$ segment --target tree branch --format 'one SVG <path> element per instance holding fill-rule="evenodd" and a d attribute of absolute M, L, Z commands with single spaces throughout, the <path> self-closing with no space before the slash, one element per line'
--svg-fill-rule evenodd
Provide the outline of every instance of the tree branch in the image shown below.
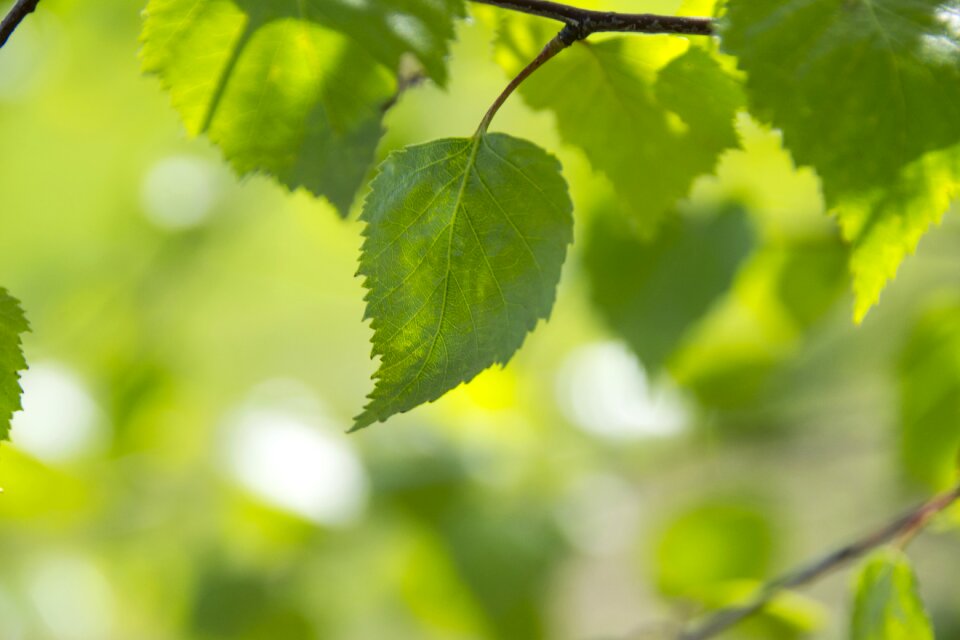
<path fill-rule="evenodd" d="M 780 592 L 805 585 L 849 563 L 877 547 L 892 541 L 904 544 L 927 525 L 932 518 L 960 499 L 960 484 L 951 490 L 934 497 L 881 528 L 848 545 L 836 550 L 765 585 L 748 604 L 717 611 L 699 625 L 679 635 L 677 640 L 704 640 L 712 637 L 760 611 Z"/>
<path fill-rule="evenodd" d="M 661 34 L 711 35 L 715 33 L 714 21 L 709 18 L 620 13 L 590 10 L 543 0 L 470 0 L 477 3 L 490 5 L 505 9 L 534 15 L 562 22 L 576 30 L 577 39 L 582 39 L 594 33 L 605 32 L 624 32 Z"/>
<path fill-rule="evenodd" d="M 0 47 L 3 47 L 9 38 L 18 26 L 28 14 L 32 13 L 37 7 L 39 0 L 18 0 L 0 24 Z"/>

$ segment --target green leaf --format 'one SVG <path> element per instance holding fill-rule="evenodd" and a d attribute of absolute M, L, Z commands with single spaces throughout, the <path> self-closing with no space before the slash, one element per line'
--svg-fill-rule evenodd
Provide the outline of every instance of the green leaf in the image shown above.
<path fill-rule="evenodd" d="M 957 476 L 957 453 L 960 448 L 960 304 L 955 303 L 932 308 L 924 313 L 914 327 L 899 359 L 900 395 L 900 465 L 907 478 L 933 490 L 942 490 L 955 483 Z"/>
<path fill-rule="evenodd" d="M 714 215 L 672 220 L 657 237 L 655 242 L 644 241 L 629 232 L 616 215 L 597 215 L 587 235 L 584 259 L 594 301 L 609 324 L 625 339 L 648 369 L 657 370 L 677 347 L 688 331 L 730 287 L 741 263 L 752 248 L 753 236 L 749 220 L 741 208 L 731 208 Z"/>
<path fill-rule="evenodd" d="M 572 207 L 558 162 L 532 143 L 500 134 L 479 134 L 472 138 L 444 139 L 392 153 L 381 166 L 361 215 L 367 224 L 359 271 L 368 290 L 366 317 L 372 319 L 374 356 L 381 356 L 375 388 L 363 413 L 356 418 L 356 429 L 433 400 L 495 363 L 505 364 L 539 320 L 549 317 L 567 246 L 572 240 Z"/>
<path fill-rule="evenodd" d="M 664 595 L 702 600 L 711 598 L 730 583 L 746 579 L 761 580 L 766 574 L 774 554 L 775 539 L 770 515 L 761 505 L 739 499 L 715 498 L 686 509 L 670 521 L 659 537 L 656 548 L 656 584 Z"/>
<path fill-rule="evenodd" d="M 892 548 L 880 551 L 867 560 L 860 572 L 857 584 L 851 630 L 851 640 L 933 640 L 934 634 L 918 593 L 916 580 L 908 558 L 901 552 Z"/>
<path fill-rule="evenodd" d="M 446 79 L 445 57 L 455 17 L 463 15 L 462 0 L 381 0 L 363 3 L 327 0 L 151 0 L 147 6 L 141 55 L 144 72 L 158 74 L 191 135 L 207 134 L 239 174 L 264 171 L 292 189 L 302 186 L 319 195 L 324 195 L 345 215 L 371 164 L 383 130 L 382 117 L 397 89 L 396 73 L 405 54 L 414 54 L 432 78 L 443 85 Z"/>
<path fill-rule="evenodd" d="M 752 111 L 782 129 L 786 143 L 799 163 L 813 166 L 820 175 L 827 205 L 838 217 L 847 240 L 854 245 L 851 264 L 857 301 L 855 315 L 861 320 L 903 258 L 913 251 L 921 234 L 942 215 L 960 180 L 956 150 L 932 156 L 960 143 L 960 30 L 957 26 L 957 3 L 940 0 L 754 0 L 730 3 L 722 40 L 726 50 L 738 56 L 741 68 L 748 73 L 747 85 Z"/>
<path fill-rule="evenodd" d="M 951 200 L 960 194 L 960 146 L 941 152 L 931 153 L 905 168 L 900 179 L 890 185 L 876 188 L 860 197 L 846 196 L 835 208 L 845 239 L 852 244 L 850 262 L 855 298 L 854 316 L 856 321 L 861 321 L 872 306 L 878 301 L 883 288 L 895 275 L 902 260 L 914 252 L 922 236 L 933 224 L 938 223 L 949 207 Z"/>
<path fill-rule="evenodd" d="M 631 213 L 641 229 L 650 230 L 673 205 L 687 194 L 695 178 L 713 170 L 721 152 L 738 144 L 733 117 L 744 102 L 738 85 L 709 53 L 699 48 L 690 48 L 685 40 L 671 36 L 636 36 L 576 43 L 523 83 L 518 91 L 532 108 L 554 112 L 562 140 L 582 149 L 595 169 L 604 173 L 610 180 L 624 208 Z M 509 73 L 515 74 L 552 35 L 545 26 L 522 19 L 511 19 L 502 26 L 497 45 L 498 60 Z"/>
<path fill-rule="evenodd" d="M 30 329 L 17 300 L 8 294 L 5 288 L 0 287 L 0 441 L 8 439 L 11 418 L 13 413 L 21 409 L 21 388 L 19 382 L 19 372 L 26 369 L 27 365 L 22 352 L 21 335 Z"/>

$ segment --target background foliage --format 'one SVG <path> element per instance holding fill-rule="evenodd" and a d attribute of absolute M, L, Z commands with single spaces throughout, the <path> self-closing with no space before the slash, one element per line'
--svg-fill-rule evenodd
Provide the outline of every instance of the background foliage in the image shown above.
<path fill-rule="evenodd" d="M 550 323 L 539 327 L 506 369 L 493 369 L 438 401 L 361 434 L 345 436 L 373 373 L 356 260 L 361 223 L 340 220 L 331 206 L 256 176 L 237 181 L 207 141 L 189 141 L 156 80 L 139 76 L 139 7 L 107 0 L 46 0 L 0 55 L 0 212 L 0 274 L 30 313 L 24 407 L 0 456 L 0 637 L 12 640 L 166 638 L 617 638 L 741 596 L 766 577 L 883 519 L 902 504 L 953 481 L 958 436 L 960 227 L 951 215 L 926 238 L 861 326 L 852 326 L 844 233 L 825 213 L 818 178 L 783 150 L 780 136 L 740 112 L 733 130 L 709 126 L 737 111 L 744 98 L 720 87 L 719 115 L 680 100 L 715 58 L 693 48 L 637 66 L 614 60 L 645 84 L 633 103 L 696 115 L 682 138 L 666 122 L 648 153 L 651 164 L 676 151 L 682 160 L 663 182 L 663 243 L 651 252 L 611 183 L 623 168 L 619 157 L 595 157 L 617 112 L 576 133 L 565 125 L 576 105 L 545 101 L 551 65 L 504 108 L 493 128 L 530 139 L 560 158 L 576 210 L 574 234 Z M 474 10 L 476 20 L 459 23 L 448 75 L 405 95 L 387 115 L 379 156 L 398 146 L 469 134 L 528 46 L 489 12 Z M 802 595 L 790 594 L 730 638 L 848 637 L 853 578 L 836 577 Z M 956 533 L 948 530 L 918 539 L 910 550 L 938 636 L 957 636 Z M 922 181 L 945 165 L 877 168 Z M 693 150 L 723 151 L 713 177 Z M 573 55 L 555 59 L 558 74 L 591 62 Z M 372 77 L 373 95 L 390 95 L 393 80 Z M 657 0 L 643 10 L 675 13 L 678 3 Z M 705 235 L 713 240 L 708 253 L 694 249 Z M 840 181 L 843 198 L 861 185 Z M 693 187 L 675 211 L 669 202 Z"/>

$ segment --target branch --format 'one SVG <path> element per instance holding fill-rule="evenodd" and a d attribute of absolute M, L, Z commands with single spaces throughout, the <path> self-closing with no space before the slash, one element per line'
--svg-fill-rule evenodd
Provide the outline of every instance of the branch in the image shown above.
<path fill-rule="evenodd" d="M 703 640 L 716 635 L 763 609 L 771 599 L 782 591 L 802 586 L 824 576 L 858 558 L 877 547 L 895 540 L 903 545 L 928 524 L 930 520 L 960 498 L 960 484 L 951 490 L 936 496 L 901 516 L 892 522 L 862 538 L 766 584 L 748 604 L 717 611 L 698 626 L 679 635 L 677 640 Z"/>
<path fill-rule="evenodd" d="M 635 14 L 588 10 L 544 0 L 471 0 L 475 2 L 495 6 L 505 9 L 534 15 L 562 22 L 576 30 L 577 39 L 582 39 L 594 33 L 605 32 L 625 32 L 659 34 L 711 35 L 715 33 L 714 21 L 710 18 L 669 16 L 650 14 Z"/>
<path fill-rule="evenodd" d="M 40 0 L 18 0 L 0 24 L 0 46 L 2 48 L 14 31 L 27 15 L 33 12 L 37 6 Z"/>

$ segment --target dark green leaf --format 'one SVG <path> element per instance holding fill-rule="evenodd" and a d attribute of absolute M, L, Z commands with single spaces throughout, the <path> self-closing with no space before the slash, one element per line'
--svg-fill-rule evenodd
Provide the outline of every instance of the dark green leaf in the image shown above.
<path fill-rule="evenodd" d="M 373 354 L 381 358 L 369 404 L 356 421 L 356 429 L 433 400 L 495 363 L 505 364 L 539 320 L 549 317 L 567 247 L 572 239 L 572 207 L 558 162 L 533 144 L 501 134 L 478 135 L 474 137 L 439 140 L 393 153 L 382 165 L 364 207 L 362 218 L 367 224 L 359 271 L 368 291 L 366 317 L 373 319 Z"/>
<path fill-rule="evenodd" d="M 749 220 L 741 209 L 733 208 L 713 216 L 674 220 L 660 233 L 654 242 L 645 242 L 629 232 L 616 215 L 598 215 L 590 227 L 585 252 L 585 262 L 595 303 L 608 322 L 631 346 L 648 369 L 657 370 L 678 345 L 690 327 L 698 321 L 730 286 L 741 262 L 750 251 L 753 239 Z"/>
<path fill-rule="evenodd" d="M 919 596 L 915 576 L 907 558 L 900 550 L 886 549 L 868 559 L 861 570 L 857 585 L 851 628 L 851 640 L 934 640 L 933 631 Z"/>

